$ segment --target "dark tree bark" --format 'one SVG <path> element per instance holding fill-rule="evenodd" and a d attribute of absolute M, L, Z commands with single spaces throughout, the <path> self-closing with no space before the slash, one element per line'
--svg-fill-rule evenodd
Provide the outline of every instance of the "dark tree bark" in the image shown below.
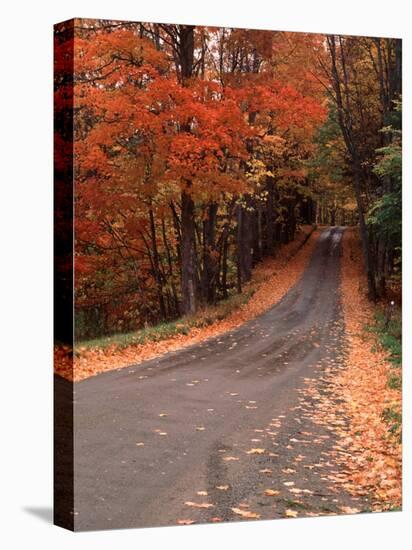
<path fill-rule="evenodd" d="M 194 202 L 189 192 L 186 190 L 181 193 L 182 207 L 181 225 L 182 229 L 181 256 L 182 258 L 182 279 L 181 283 L 182 299 L 182 314 L 194 314 L 196 310 L 196 272 L 195 249 L 195 233 L 194 210 Z"/>
<path fill-rule="evenodd" d="M 216 221 L 218 206 L 216 203 L 211 203 L 207 209 L 207 217 L 203 224 L 203 267 L 201 277 L 201 281 L 202 293 L 204 301 L 208 303 L 214 303 L 216 296 L 216 288 L 218 264 L 215 238 L 216 240 Z"/>
<path fill-rule="evenodd" d="M 174 281 L 174 277 L 173 264 L 172 257 L 169 244 L 167 238 L 166 227 L 164 219 L 162 219 L 162 233 L 163 241 L 166 253 L 169 272 L 168 275 L 168 279 L 172 290 L 173 304 L 174 315 L 178 315 L 180 313 L 179 309 L 179 305 L 178 298 Z"/>
<path fill-rule="evenodd" d="M 275 251 L 275 222 L 274 199 L 274 178 L 271 176 L 267 176 L 266 183 L 267 196 L 266 217 L 266 254 L 273 255 Z"/>
<path fill-rule="evenodd" d="M 186 180 L 184 188 L 181 193 L 182 212 L 181 221 L 181 252 L 182 274 L 181 288 L 182 296 L 182 314 L 193 314 L 196 310 L 196 267 L 195 244 L 195 232 L 194 213 L 195 207 L 191 192 L 192 183 Z M 179 25 L 177 28 L 177 37 L 176 50 L 178 53 L 177 63 L 176 63 L 182 85 L 185 86 L 192 75 L 194 63 L 194 27 L 190 25 Z M 190 124 L 185 124 L 182 128 L 182 132 L 190 132 Z"/>
<path fill-rule="evenodd" d="M 242 284 L 250 280 L 252 271 L 252 241 L 251 220 L 251 216 L 247 206 L 245 207 L 239 205 L 237 212 L 237 242 L 238 264 L 238 291 Z"/>
<path fill-rule="evenodd" d="M 163 319 L 167 318 L 166 317 L 166 310 L 163 293 L 163 289 L 162 276 L 160 268 L 160 263 L 157 242 L 155 221 L 153 211 L 150 207 L 149 211 L 150 227 L 151 246 L 152 250 L 150 256 L 151 258 L 153 255 L 152 264 L 152 268 L 154 272 L 154 276 L 156 283 L 159 302 L 160 312 Z"/>
<path fill-rule="evenodd" d="M 222 289 L 222 294 L 225 299 L 228 297 L 227 286 L 227 269 L 228 247 L 228 236 L 226 236 L 223 241 L 222 267 L 222 283 L 221 281 Z"/>

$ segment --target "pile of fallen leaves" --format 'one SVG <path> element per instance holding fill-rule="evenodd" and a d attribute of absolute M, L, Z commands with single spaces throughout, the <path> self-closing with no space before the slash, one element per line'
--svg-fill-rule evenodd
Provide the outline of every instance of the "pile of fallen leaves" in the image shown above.
<path fill-rule="evenodd" d="M 331 480 L 339 483 L 353 495 L 370 495 L 372 509 L 376 511 L 391 509 L 401 506 L 402 490 L 402 446 L 398 438 L 391 434 L 387 423 L 383 417 L 384 410 L 391 407 L 401 411 L 401 391 L 389 388 L 387 383 L 390 366 L 386 352 L 380 348 L 376 336 L 366 331 L 364 326 L 374 324 L 374 306 L 367 300 L 359 240 L 355 229 L 347 229 L 343 238 L 342 279 L 342 302 L 345 326 L 345 334 L 348 346 L 345 364 L 339 368 L 337 373 L 327 369 L 325 379 L 328 389 L 318 394 L 317 418 L 319 422 L 332 425 L 339 438 L 339 443 L 335 449 L 335 458 L 344 467 L 339 479 Z"/>
<path fill-rule="evenodd" d="M 306 226 L 301 229 L 294 241 L 281 247 L 276 257 L 267 259 L 256 267 L 253 273 L 252 281 L 242 289 L 246 292 L 252 287 L 254 292 L 249 301 L 223 319 L 215 322 L 208 326 L 192 328 L 188 334 L 178 334 L 172 337 L 159 341 L 150 341 L 121 348 L 115 345 L 104 348 L 88 349 L 80 347 L 76 349 L 73 361 L 73 367 L 69 351 L 66 355 L 61 348 L 57 349 L 55 356 L 55 372 L 68 380 L 81 380 L 105 371 L 126 367 L 199 342 L 233 329 L 254 318 L 276 304 L 297 281 L 303 273 L 315 246 L 319 233 L 310 226 Z"/>

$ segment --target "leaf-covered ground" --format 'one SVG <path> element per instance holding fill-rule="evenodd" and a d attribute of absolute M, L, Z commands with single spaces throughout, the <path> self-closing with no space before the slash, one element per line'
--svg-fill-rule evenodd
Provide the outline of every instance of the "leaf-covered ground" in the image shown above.
<path fill-rule="evenodd" d="M 340 446 L 336 451 L 336 459 L 345 466 L 345 476 L 340 480 L 344 488 L 353 494 L 360 495 L 370 494 L 372 509 L 377 511 L 401 507 L 402 485 L 402 447 L 399 434 L 393 434 L 385 417 L 385 411 L 392 410 L 401 412 L 401 388 L 392 389 L 388 383 L 391 366 L 388 355 L 382 348 L 374 335 L 364 328 L 375 323 L 375 309 L 366 298 L 365 281 L 359 240 L 355 229 L 346 229 L 343 239 L 342 277 L 342 303 L 344 315 L 347 346 L 345 365 L 340 368 L 338 377 L 330 376 L 326 379 L 327 390 L 320 396 L 317 416 L 321 423 L 331 423 L 340 413 L 348 418 L 348 423 L 336 425 L 336 432 L 340 438 Z"/>
<path fill-rule="evenodd" d="M 114 345 L 103 347 L 90 348 L 80 345 L 76 346 L 76 352 L 73 362 L 68 346 L 56 346 L 55 351 L 55 372 L 68 380 L 81 380 L 105 371 L 116 369 L 135 364 L 155 357 L 202 341 L 221 334 L 239 326 L 262 313 L 278 302 L 297 281 L 303 273 L 316 244 L 320 232 L 309 226 L 303 226 L 294 241 L 281 247 L 276 256 L 265 260 L 255 268 L 251 282 L 244 287 L 243 291 L 252 295 L 247 302 L 223 319 L 218 320 L 207 326 L 189 328 L 186 334 L 177 334 L 172 337 L 163 339 L 159 341 L 150 341 L 140 344 L 121 347 Z"/>

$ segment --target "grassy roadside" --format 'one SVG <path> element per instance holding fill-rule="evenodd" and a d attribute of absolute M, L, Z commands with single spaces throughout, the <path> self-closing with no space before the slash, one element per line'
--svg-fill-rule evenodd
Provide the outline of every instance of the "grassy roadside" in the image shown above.
<path fill-rule="evenodd" d="M 150 342 L 157 342 L 180 335 L 188 335 L 193 328 L 202 328 L 213 324 L 214 322 L 222 320 L 248 302 L 256 290 L 256 282 L 252 282 L 246 290 L 240 294 L 235 294 L 213 306 L 208 307 L 198 311 L 196 316 L 187 316 L 171 321 L 144 328 L 128 333 L 121 333 L 94 339 L 79 342 L 76 351 L 77 354 L 88 349 L 104 349 L 115 345 L 117 349 L 122 349 L 132 345 L 140 345 Z"/>
<path fill-rule="evenodd" d="M 386 352 L 388 361 L 390 365 L 387 376 L 387 385 L 389 389 L 401 392 L 402 388 L 402 342 L 401 340 L 402 332 L 401 311 L 391 307 L 390 311 L 385 312 L 383 309 L 379 309 L 375 316 L 375 324 L 367 326 L 367 330 L 375 335 L 380 347 Z M 399 403 L 384 408 L 382 412 L 382 417 L 389 427 L 389 431 L 400 443 L 402 440 L 402 411 Z"/>

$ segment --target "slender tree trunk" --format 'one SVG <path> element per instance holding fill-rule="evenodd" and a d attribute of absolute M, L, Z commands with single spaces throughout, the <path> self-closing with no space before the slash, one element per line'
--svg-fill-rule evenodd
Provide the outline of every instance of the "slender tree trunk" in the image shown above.
<path fill-rule="evenodd" d="M 227 287 L 227 269 L 228 247 L 228 234 L 226 234 L 223 239 L 222 265 L 222 278 L 221 282 L 223 298 L 224 296 L 225 300 L 228 296 Z"/>
<path fill-rule="evenodd" d="M 241 286 L 241 284 L 250 280 L 252 268 L 252 236 L 250 220 L 250 214 L 247 209 L 239 205 L 237 213 L 237 241 L 238 263 L 238 280 L 240 280 L 240 285 L 238 284 L 238 291 Z"/>
<path fill-rule="evenodd" d="M 196 260 L 195 241 L 194 201 L 191 195 L 191 190 L 192 182 L 185 180 L 183 189 L 181 193 L 182 212 L 181 221 L 181 252 L 182 274 L 181 288 L 182 294 L 182 312 L 185 314 L 194 314 L 196 310 L 197 264 Z M 178 52 L 178 64 L 177 68 L 180 73 L 180 81 L 183 86 L 187 86 L 189 80 L 192 76 L 194 61 L 194 27 L 190 25 L 178 25 L 178 32 L 179 39 L 176 44 L 176 48 Z M 182 132 L 190 132 L 190 126 L 188 123 L 182 125 Z"/>
<path fill-rule="evenodd" d="M 273 255 L 275 250 L 275 230 L 274 223 L 275 225 L 274 208 L 274 182 L 272 176 L 267 176 L 266 183 L 267 197 L 266 220 L 266 253 L 269 255 Z"/>
<path fill-rule="evenodd" d="M 216 203 L 212 203 L 208 206 L 207 213 L 207 218 L 203 224 L 203 267 L 201 277 L 202 294 L 205 302 L 210 303 L 214 303 L 215 299 L 215 295 L 217 275 L 216 246 L 215 240 L 216 234 L 216 219 L 218 207 Z"/>
<path fill-rule="evenodd" d="M 354 173 L 354 187 L 359 219 L 359 225 L 361 241 L 366 271 L 368 288 L 368 296 L 370 300 L 375 301 L 377 297 L 376 290 L 376 286 L 374 272 L 373 260 L 370 247 L 368 231 L 366 225 L 361 196 L 361 188 L 360 167 L 355 160 Z"/>
<path fill-rule="evenodd" d="M 182 260 L 182 310 L 183 314 L 194 314 L 196 310 L 196 278 L 195 248 L 194 244 L 195 238 L 194 207 L 194 203 L 192 197 L 185 189 L 181 194 L 182 208 L 181 224 L 182 232 L 181 254 Z"/>
<path fill-rule="evenodd" d="M 169 282 L 172 290 L 174 315 L 178 315 L 180 313 L 179 309 L 179 305 L 174 279 L 173 264 L 171 255 L 170 248 L 167 238 L 165 221 L 162 218 L 162 231 L 163 241 L 165 248 L 167 259 L 169 271 L 169 277 L 168 275 Z"/>

